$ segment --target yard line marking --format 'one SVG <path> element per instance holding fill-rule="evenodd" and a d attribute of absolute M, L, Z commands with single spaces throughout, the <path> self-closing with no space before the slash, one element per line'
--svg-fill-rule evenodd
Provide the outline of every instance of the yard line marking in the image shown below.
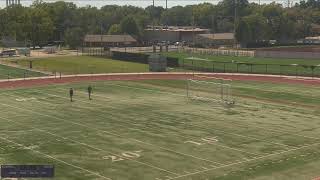
<path fill-rule="evenodd" d="M 96 150 L 106 152 L 113 155 L 117 155 L 115 154 L 110 152 L 103 149 L 98 148 L 88 144 L 74 140 L 73 139 L 58 135 L 59 134 L 52 133 L 46 130 L 40 129 L 41 128 L 36 128 L 32 126 L 29 127 L 33 127 L 33 129 L 49 134 L 53 136 L 55 136 L 61 138 L 65 140 L 69 140 L 76 143 L 81 144 L 81 145 L 89 147 Z M 124 157 L 121 157 L 128 160 L 131 160 L 138 163 L 145 165 L 149 167 L 156 168 L 158 170 L 164 171 L 175 175 L 179 175 L 178 174 L 161 168 L 151 165 L 150 164 L 139 161 L 132 159 Z M 26 126 L 26 125 L 1 117 L 0 118 L 3 119 L 4 119 L 13 123 L 23 125 L 21 126 Z M 29 126 L 28 124 L 27 126 Z"/>
<path fill-rule="evenodd" d="M 8 142 L 24 148 L 31 151 L 42 155 L 46 157 L 54 160 L 67 165 L 81 170 L 89 173 L 102 178 L 104 179 L 111 180 L 113 179 L 104 176 L 96 172 L 94 172 L 90 170 L 86 169 L 76 165 L 71 164 L 65 161 L 61 160 L 49 155 L 39 151 L 35 150 L 24 145 L 13 141 L 6 138 L 4 138 L 0 136 L 0 139 L 4 140 Z"/>
<path fill-rule="evenodd" d="M 123 136 L 119 134 L 113 133 L 111 131 L 107 131 L 96 128 L 89 126 L 77 123 L 75 124 L 86 127 L 94 128 L 94 130 L 100 131 L 105 133 L 110 134 L 114 136 L 117 136 L 126 139 L 130 139 L 137 142 L 151 146 L 154 146 L 167 151 L 174 152 L 174 153 L 190 157 L 204 161 L 205 161 L 216 164 L 223 165 L 223 164 L 218 162 L 212 161 L 211 160 L 199 157 L 184 153 L 180 152 L 164 147 L 163 147 L 149 143 L 133 138 L 128 138 Z M 40 115 L 42 115 L 55 118 L 63 121 L 71 123 L 75 123 L 76 122 L 70 121 L 68 121 L 57 117 L 44 114 L 42 114 L 37 112 L 31 111 L 33 110 L 24 109 L 12 106 L 15 108 L 16 108 L 20 109 L 25 110 L 36 113 Z M 62 96 L 52 95 L 55 96 L 60 97 Z M 50 104 L 52 103 L 48 103 L 46 104 Z M 6 105 L 9 106 L 11 105 Z M 11 96 L 13 96 L 12 94 Z M 43 101 L 42 103 L 44 103 Z M 3 103 L 2 105 L 4 105 Z M 84 108 L 83 106 L 82 108 Z M 126 128 L 128 128 L 127 126 Z"/>
<path fill-rule="evenodd" d="M 212 168 L 210 169 L 197 172 L 183 175 L 171 178 L 170 180 L 173 179 L 178 179 L 184 177 L 190 176 L 193 175 L 210 171 L 223 168 L 232 166 L 245 163 L 247 162 L 251 162 L 252 161 L 266 158 L 271 156 L 275 156 L 277 155 L 286 153 L 299 150 L 305 148 L 307 148 L 313 146 L 320 145 L 320 143 L 315 143 L 313 144 L 297 148 L 294 148 L 283 152 L 275 153 L 260 157 L 254 158 L 250 160 L 243 161 L 229 164 L 221 166 L 215 167 L 217 168 Z"/>
<path fill-rule="evenodd" d="M 125 139 L 129 140 L 130 139 L 134 141 L 138 142 L 142 144 L 146 144 L 150 146 L 154 146 L 159 148 L 165 150 L 178 154 L 190 157 L 201 160 L 217 164 L 222 165 L 221 163 L 216 162 L 206 159 L 183 153 L 166 148 L 148 143 L 138 140 L 139 139 L 130 138 L 122 137 L 124 136 L 115 133 L 111 133 L 110 131 L 101 130 L 101 129 L 90 126 L 84 124 L 73 122 L 75 121 L 65 120 L 63 119 L 58 117 L 49 115 L 36 112 L 25 108 L 21 108 L 14 106 L 1 103 L 0 104 L 1 105 L 6 106 L 18 109 L 25 111 L 29 111 L 29 112 L 44 116 L 53 118 L 59 120 L 69 123 L 84 127 L 93 129 L 94 130 L 102 132 Z"/>
<path fill-rule="evenodd" d="M 232 134 L 238 136 L 249 138 L 261 141 L 266 142 L 273 144 L 275 144 L 288 147 L 295 147 L 293 146 L 292 146 L 284 144 L 274 142 L 265 140 L 261 140 L 261 139 L 249 136 L 240 135 L 235 133 L 231 133 L 220 130 L 215 129 L 213 130 L 220 131 L 225 133 Z M 54 96 L 64 98 L 66 97 L 64 97 L 52 94 L 47 93 L 43 93 L 39 91 L 37 91 L 43 94 L 45 94 Z M 88 103 L 95 104 L 100 106 L 103 104 L 99 104 L 91 102 L 90 103 L 85 101 L 78 100 L 78 101 Z M 208 129 L 201 126 L 192 124 L 194 126 L 201 127 L 199 128 Z M 95 95 L 99 97 L 103 97 L 108 98 L 105 96 L 99 95 Z M 80 91 L 80 93 L 85 94 L 87 93 L 85 93 Z M 115 109 L 113 107 L 109 106 L 108 107 Z M 58 91 L 51 90 L 51 91 L 56 92 Z M 239 150 L 237 151 L 241 151 L 243 150 Z M 105 103 L 104 106 L 106 106 Z M 132 124 L 130 123 L 129 123 L 127 124 Z M 234 150 L 236 150 L 235 148 Z M 257 155 L 256 153 L 255 155 Z"/>

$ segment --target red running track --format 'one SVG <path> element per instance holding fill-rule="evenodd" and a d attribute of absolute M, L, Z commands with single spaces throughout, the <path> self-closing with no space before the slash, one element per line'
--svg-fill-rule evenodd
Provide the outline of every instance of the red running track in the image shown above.
<path fill-rule="evenodd" d="M 208 77 L 220 78 L 241 81 L 248 81 L 265 82 L 278 83 L 295 84 L 299 84 L 315 86 L 320 86 L 320 78 L 295 77 L 291 76 L 268 75 L 250 74 L 240 74 L 218 73 L 180 73 L 174 72 L 176 73 L 121 73 L 99 74 L 92 74 L 72 75 L 68 75 L 60 77 L 41 77 L 22 79 L 0 80 L 0 88 L 10 88 L 25 87 L 40 86 L 54 84 L 58 84 L 78 82 L 99 81 L 107 81 L 112 80 L 112 81 L 135 80 L 182 80 L 195 78 L 196 79 L 201 79 L 203 76 Z"/>

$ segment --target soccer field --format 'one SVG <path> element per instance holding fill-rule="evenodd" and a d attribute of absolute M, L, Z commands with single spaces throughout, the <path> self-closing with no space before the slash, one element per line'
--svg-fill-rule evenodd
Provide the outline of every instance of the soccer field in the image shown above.
<path fill-rule="evenodd" d="M 187 180 L 218 180 L 251 179 L 262 180 L 279 179 L 283 180 L 302 179 L 312 179 L 320 175 L 320 87 L 296 85 L 247 82 L 232 82 L 233 92 L 236 103 L 234 107 L 227 108 L 218 103 L 186 99 L 186 82 L 175 80 L 152 80 L 147 81 L 129 81 L 91 82 L 93 89 L 93 100 L 88 100 L 86 89 L 89 83 L 80 83 L 1 90 L 0 105 L 0 164 L 55 164 L 55 180 L 66 180 L 110 179 L 119 180 L 168 180 L 172 179 Z M 74 103 L 69 101 L 68 91 L 71 86 L 75 89 Z"/>

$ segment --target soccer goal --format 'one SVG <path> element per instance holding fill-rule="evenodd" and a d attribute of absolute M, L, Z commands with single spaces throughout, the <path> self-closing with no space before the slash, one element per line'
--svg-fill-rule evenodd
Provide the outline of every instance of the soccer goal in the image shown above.
<path fill-rule="evenodd" d="M 188 80 L 187 81 L 187 97 L 191 99 L 196 99 L 210 101 L 219 102 L 229 104 L 233 104 L 235 103 L 234 99 L 232 95 L 232 87 L 230 83 L 225 83 L 221 80 L 218 81 L 220 82 L 216 82 L 208 80 L 202 80 L 190 79 Z"/>

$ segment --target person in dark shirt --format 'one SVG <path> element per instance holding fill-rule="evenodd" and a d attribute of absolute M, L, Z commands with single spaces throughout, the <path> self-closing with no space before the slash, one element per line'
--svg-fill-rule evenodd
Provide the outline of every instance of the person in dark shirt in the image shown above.
<path fill-rule="evenodd" d="M 74 93 L 73 88 L 70 88 L 69 93 L 70 97 L 70 101 L 73 102 L 73 97 Z"/>
<path fill-rule="evenodd" d="M 88 91 L 89 100 L 93 100 L 91 98 L 92 91 L 92 87 L 93 86 L 89 85 L 87 91 L 88 89 Z"/>

